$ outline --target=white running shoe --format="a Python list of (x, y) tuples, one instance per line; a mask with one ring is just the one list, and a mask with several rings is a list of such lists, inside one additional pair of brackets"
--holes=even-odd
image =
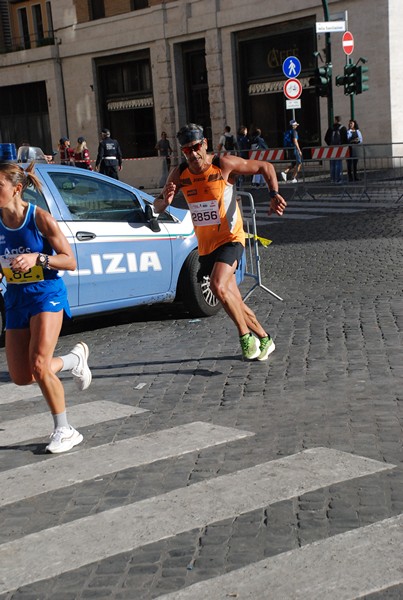
[(284, 182), (288, 181), (287, 180), (287, 174), (285, 172), (281, 172), (281, 176)]
[(71, 351), (71, 353), (79, 357), (79, 362), (77, 366), (71, 371), (77, 388), (81, 391), (85, 390), (90, 386), (92, 379), (92, 374), (89, 368), (88, 363), (89, 350), (87, 344), (83, 342), (78, 342)]
[(82, 442), (83, 436), (76, 430), (72, 427), (59, 427), (61, 428), (56, 428), (54, 432), (50, 435), (51, 441), (46, 447), (46, 451), (52, 453), (62, 453), (71, 450), (75, 446)]
[(298, 181), (295, 177), (291, 182), (291, 183), (295, 184), (299, 182)]

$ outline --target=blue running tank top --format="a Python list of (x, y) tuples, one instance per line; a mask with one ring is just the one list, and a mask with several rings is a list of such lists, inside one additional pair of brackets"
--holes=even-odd
[[(7, 258), (13, 257), (19, 254), (30, 253), (44, 253), (50, 255), (54, 253), (47, 239), (42, 235), (37, 226), (36, 221), (36, 205), (29, 203), (26, 216), (21, 226), (16, 229), (12, 229), (5, 226), (2, 220), (0, 210), (0, 256)], [(58, 271), (53, 269), (43, 269), (43, 275), (45, 280), (53, 280), (60, 277)]]

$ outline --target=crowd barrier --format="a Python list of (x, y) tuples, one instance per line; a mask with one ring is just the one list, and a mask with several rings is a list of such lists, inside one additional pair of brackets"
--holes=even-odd
[[(403, 143), (390, 144), (381, 143), (377, 144), (362, 144), (341, 146), (311, 147), (302, 147), (303, 160), (300, 172), (298, 176), (298, 184), (284, 183), (279, 174), (292, 163), (294, 156), (294, 150), (289, 148), (279, 148), (261, 152), (270, 152), (270, 158), (259, 158), (273, 163), (278, 174), (279, 184), (283, 190), (285, 186), (292, 189), (291, 195), (301, 197), (308, 196), (315, 199), (327, 196), (341, 197), (345, 196), (356, 199), (364, 198), (373, 201), (387, 197), (389, 201), (397, 203), (403, 198)], [(342, 177), (340, 183), (332, 183), (331, 178), (331, 163), (334, 159), (342, 161)], [(348, 165), (349, 161), (357, 161), (357, 180), (349, 182), (348, 173)], [(257, 151), (250, 151), (250, 158), (258, 158)]]
[[(362, 144), (351, 146), (302, 147), (303, 160), (298, 179), (298, 185), (286, 183), (287, 186), (295, 185), (293, 195), (319, 197), (324, 195), (364, 197), (371, 198), (387, 194), (392, 201), (399, 202), (403, 196), (403, 143), (381, 143), (377, 144)], [(149, 189), (161, 188), (165, 183), (168, 173), (167, 165), (165, 157), (154, 156), (141, 158), (124, 158), (120, 179), (129, 185)], [(265, 150), (251, 150), (248, 158), (273, 162), (278, 174), (280, 187), (284, 185), (279, 174), (294, 160), (294, 150), (289, 148), (272, 148)], [(342, 180), (340, 184), (332, 183), (330, 176), (330, 165), (333, 160), (342, 160)], [(347, 162), (354, 160), (358, 160), (358, 181), (348, 181)], [(171, 155), (171, 166), (177, 165), (181, 158), (176, 152)], [(235, 154), (235, 152), (224, 152), (219, 155)], [(91, 160), (91, 165), (95, 166), (95, 160)]]
[(280, 296), (263, 284), (262, 281), (260, 262), (259, 242), (261, 239), (265, 246), (271, 242), (268, 240), (264, 240), (257, 235), (256, 214), (253, 197), (251, 193), (238, 191), (237, 194), (237, 199), (241, 212), (244, 224), (244, 228), (246, 235), (246, 246), (245, 250), (246, 260), (246, 265), (245, 276), (251, 278), (254, 282), (243, 298), (246, 301), (251, 295), (255, 289), (260, 288), (281, 301), (283, 300)]

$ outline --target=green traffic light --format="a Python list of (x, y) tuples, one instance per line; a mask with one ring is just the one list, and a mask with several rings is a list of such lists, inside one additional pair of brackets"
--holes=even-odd
[(331, 85), (332, 69), (332, 64), (328, 64), (321, 67), (317, 67), (315, 70), (314, 77), (309, 79), (309, 84), (315, 87), (315, 91), (318, 96), (324, 97), (329, 95), (329, 89)]
[(364, 65), (360, 65), (357, 69), (357, 79), (356, 77), (357, 82), (356, 87), (356, 94), (359, 94), (369, 90), (369, 84), (367, 83), (369, 80), (369, 76), (367, 75), (369, 68)]

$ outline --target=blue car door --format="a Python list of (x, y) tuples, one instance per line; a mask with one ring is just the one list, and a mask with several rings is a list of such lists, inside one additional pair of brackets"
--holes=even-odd
[(51, 191), (59, 194), (68, 210), (64, 218), (74, 239), (77, 253), (77, 271), (65, 273), (65, 281), (71, 278), (78, 279), (79, 314), (91, 305), (108, 310), (147, 302), (148, 298), (158, 295), (168, 294), (171, 286), (172, 274), (172, 250), (170, 237), (162, 224), (159, 232), (153, 232), (145, 220), (143, 206), (133, 189), (112, 179), (78, 169), (48, 171)]

